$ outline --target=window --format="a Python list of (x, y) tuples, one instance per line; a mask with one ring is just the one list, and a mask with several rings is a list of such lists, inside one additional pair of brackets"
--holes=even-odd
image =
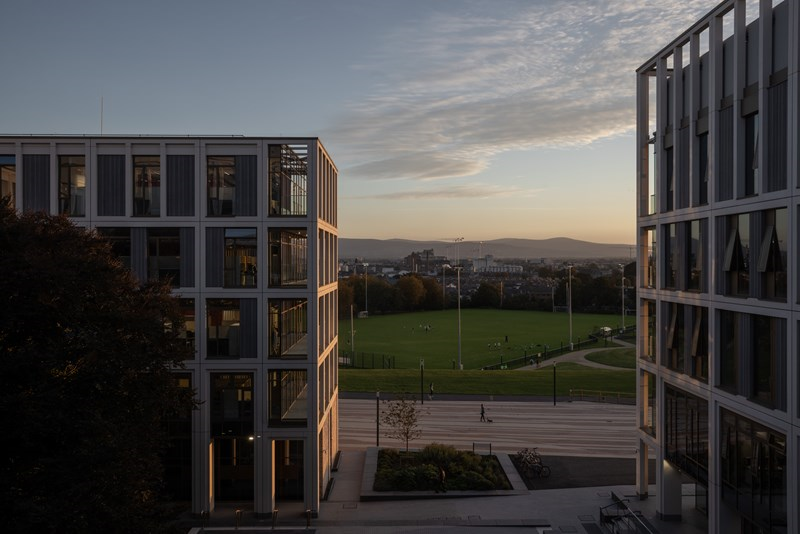
[(59, 168), (59, 213), (65, 214), (75, 217), (85, 216), (86, 183), (85, 166), (85, 156), (58, 156)]
[(744, 196), (750, 196), (755, 195), (758, 191), (759, 170), (758, 166), (759, 136), (759, 117), (758, 113), (754, 113), (745, 117), (745, 157), (744, 180)]
[(172, 287), (181, 287), (181, 251), (180, 228), (148, 228), (147, 233), (148, 261), (148, 280), (170, 280)]
[(207, 299), (207, 358), (238, 358), (240, 354), (240, 312), (239, 299)]
[(691, 362), (690, 375), (695, 378), (707, 383), (708, 375), (708, 311), (706, 307), (694, 306), (692, 309), (692, 329), (691, 352)]
[(112, 251), (125, 267), (131, 269), (131, 235), (130, 228), (121, 228), (109, 227), (107, 228), (97, 228), (98, 235), (104, 237), (111, 245)]
[(195, 299), (191, 298), (178, 298), (178, 305), (184, 320), (184, 324), (179, 336), (185, 339), (187, 345), (194, 349), (195, 347), (196, 332), (195, 309)]
[(640, 397), (642, 404), (642, 410), (640, 414), (640, 428), (652, 436), (656, 436), (657, 422), (657, 406), (656, 383), (656, 376), (646, 371), (641, 371), (640, 384)]
[(16, 200), (16, 173), (15, 156), (0, 156), (0, 198), (10, 198), (10, 207), (14, 208)]
[(269, 358), (305, 358), (308, 352), (307, 341), (307, 332), (308, 320), (306, 299), (269, 299), (269, 330), (270, 334), (269, 345)]
[(750, 263), (750, 213), (729, 216), (727, 220), (727, 240), (724, 258), (723, 268), (726, 273), (726, 282), (725, 295), (749, 297)]
[(674, 223), (664, 226), (665, 234), (665, 243), (664, 287), (670, 289), (680, 288), (678, 283), (679, 279), (680, 253), (680, 246), (678, 238), (678, 225)]
[(699, 178), (697, 204), (700, 205), (708, 205), (708, 199), (708, 133), (698, 136), (698, 172)]
[(687, 266), (686, 271), (689, 273), (687, 290), (691, 291), (703, 291), (703, 268), (705, 244), (702, 229), (702, 224), (700, 220), (694, 220), (687, 223), (688, 234), (687, 238), (688, 254), (686, 254)]
[(676, 303), (669, 303), (669, 318), (668, 329), (666, 337), (666, 349), (665, 354), (666, 360), (665, 365), (671, 369), (683, 373), (685, 372), (684, 363), (684, 306)]
[(738, 314), (727, 310), (721, 310), (719, 313), (720, 323), (719, 350), (718, 355), (720, 363), (720, 378), (719, 387), (733, 393), (738, 393), (739, 387), (739, 347), (740, 345), (738, 337), (740, 328)]
[(285, 286), (305, 287), (307, 283), (307, 266), (308, 262), (307, 251), (307, 229), (272, 229), (269, 233), (270, 259), (270, 286), (276, 287)]
[(721, 411), (720, 440), (721, 490), (723, 503), (739, 511), (746, 523), (754, 523), (761, 526), (751, 532), (786, 532), (787, 516), (786, 436), (780, 433), (724, 408)]
[(655, 363), (656, 349), (656, 330), (657, 326), (656, 307), (656, 302), (651, 300), (643, 300), (641, 304), (642, 321), (641, 322), (643, 330), (642, 335), (642, 349), (640, 355), (641, 358)]
[[(192, 496), (192, 448), (191, 444), (192, 432), (191, 422), (192, 414), (190, 409), (183, 412), (169, 415), (166, 422), (167, 445), (163, 453), (162, 459), (164, 470), (164, 485), (169, 499), (189, 501)], [(191, 375), (181, 373), (173, 375), (176, 385), (183, 390), (191, 390)]]
[(645, 249), (642, 254), (643, 260), (643, 287), (651, 288), (655, 288), (657, 283), (656, 272), (657, 274), (657, 265), (656, 260), (657, 258), (656, 228), (646, 228), (644, 231), (644, 237), (643, 241)]
[(270, 195), (269, 202), (269, 215), (274, 216), (305, 216), (307, 212), (307, 145), (270, 145), (268, 149)]
[(764, 222), (764, 231), (759, 249), (758, 271), (762, 281), (763, 297), (769, 299), (786, 301), (787, 292), (787, 275), (786, 244), (788, 221), (787, 209), (776, 209), (763, 212)]
[(133, 197), (134, 201), (133, 212), (134, 216), (160, 216), (160, 161), (159, 156), (133, 156), (133, 176), (134, 190)]
[(759, 315), (750, 315), (752, 334), (752, 343), (751, 347), (753, 376), (749, 398), (759, 404), (782, 411), (786, 411), (786, 345), (785, 320), (777, 318)]
[(234, 202), (236, 190), (236, 173), (235, 160), (234, 156), (224, 157), (207, 157), (207, 182), (208, 216), (229, 216), (234, 215)]
[(303, 370), (270, 370), (268, 374), (269, 388), (269, 426), (304, 426), (307, 421), (307, 397), (308, 393), (307, 380), (307, 372)]
[(225, 238), (224, 247), (224, 287), (257, 287), (257, 241), (255, 228), (226, 228), (224, 234)]
[(666, 384), (665, 391), (665, 456), (668, 461), (690, 475), (703, 485), (708, 485), (708, 405), (707, 401)]

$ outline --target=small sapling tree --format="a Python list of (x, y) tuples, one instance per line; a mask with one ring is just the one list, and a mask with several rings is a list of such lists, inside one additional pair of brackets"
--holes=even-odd
[(411, 398), (407, 395), (403, 394), (398, 396), (393, 400), (384, 401), (385, 408), (383, 411), (381, 420), (386, 429), (385, 435), (392, 438), (395, 438), (404, 442), (406, 452), (408, 452), (409, 442), (420, 437), (422, 432), (419, 426), (419, 419), (421, 411), (416, 401)]

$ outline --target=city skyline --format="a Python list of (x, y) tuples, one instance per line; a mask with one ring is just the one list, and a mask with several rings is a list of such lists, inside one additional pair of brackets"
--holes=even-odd
[(0, 26), (0, 58), (7, 71), (0, 111), (4, 134), (149, 134), (319, 136), (340, 167), (339, 235), (351, 238), (446, 240), (464, 236), (471, 240), (566, 237), (596, 242), (635, 243), (634, 70), (655, 49), (668, 43), (652, 36), (677, 34), (714, 6), (705, 1), (648, 3), (644, 2), (401, 2), (351, 0), (339, 2), (238, 2), (225, 11), (216, 2), (143, 2), (115, 5), (90, 0), (73, 6), (46, 0), (7, 5)]

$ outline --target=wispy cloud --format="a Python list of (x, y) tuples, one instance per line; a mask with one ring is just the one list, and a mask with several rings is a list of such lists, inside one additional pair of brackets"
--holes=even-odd
[(481, 199), (524, 196), (529, 198), (534, 196), (540, 191), (483, 184), (463, 184), (437, 188), (420, 188), (396, 192), (371, 195), (356, 196), (355, 199), (392, 200), (425, 200), (468, 199)]
[(382, 48), (374, 52), (374, 63), (355, 65), (381, 81), (370, 88), (367, 96), (349, 107), (333, 135), (350, 160), (363, 162), (346, 170), (349, 176), (366, 179), (405, 179), (428, 180), (469, 176), (485, 170), (493, 156), (505, 151), (541, 147), (575, 146), (630, 132), (634, 125), (634, 71), (638, 66), (710, 8), (707, 0), (653, 2), (648, 0), (565, 1), (557, 0), (546, 2), (476, 2), (458, 13), (431, 12), (417, 25), (403, 27), (386, 36)]

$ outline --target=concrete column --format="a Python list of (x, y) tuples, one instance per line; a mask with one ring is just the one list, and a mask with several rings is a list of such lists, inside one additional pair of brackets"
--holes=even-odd
[(637, 494), (641, 500), (648, 498), (649, 494), (649, 458), (648, 453), (649, 451), (647, 443), (640, 439), (638, 445), (636, 468), (636, 482), (637, 480), (636, 490)]
[(681, 518), (682, 498), (681, 475), (679, 471), (666, 461), (662, 459), (657, 469), (661, 474), (659, 487), (660, 491), (658, 496), (659, 500), (657, 514), (662, 520), (671, 521), (679, 521)]

